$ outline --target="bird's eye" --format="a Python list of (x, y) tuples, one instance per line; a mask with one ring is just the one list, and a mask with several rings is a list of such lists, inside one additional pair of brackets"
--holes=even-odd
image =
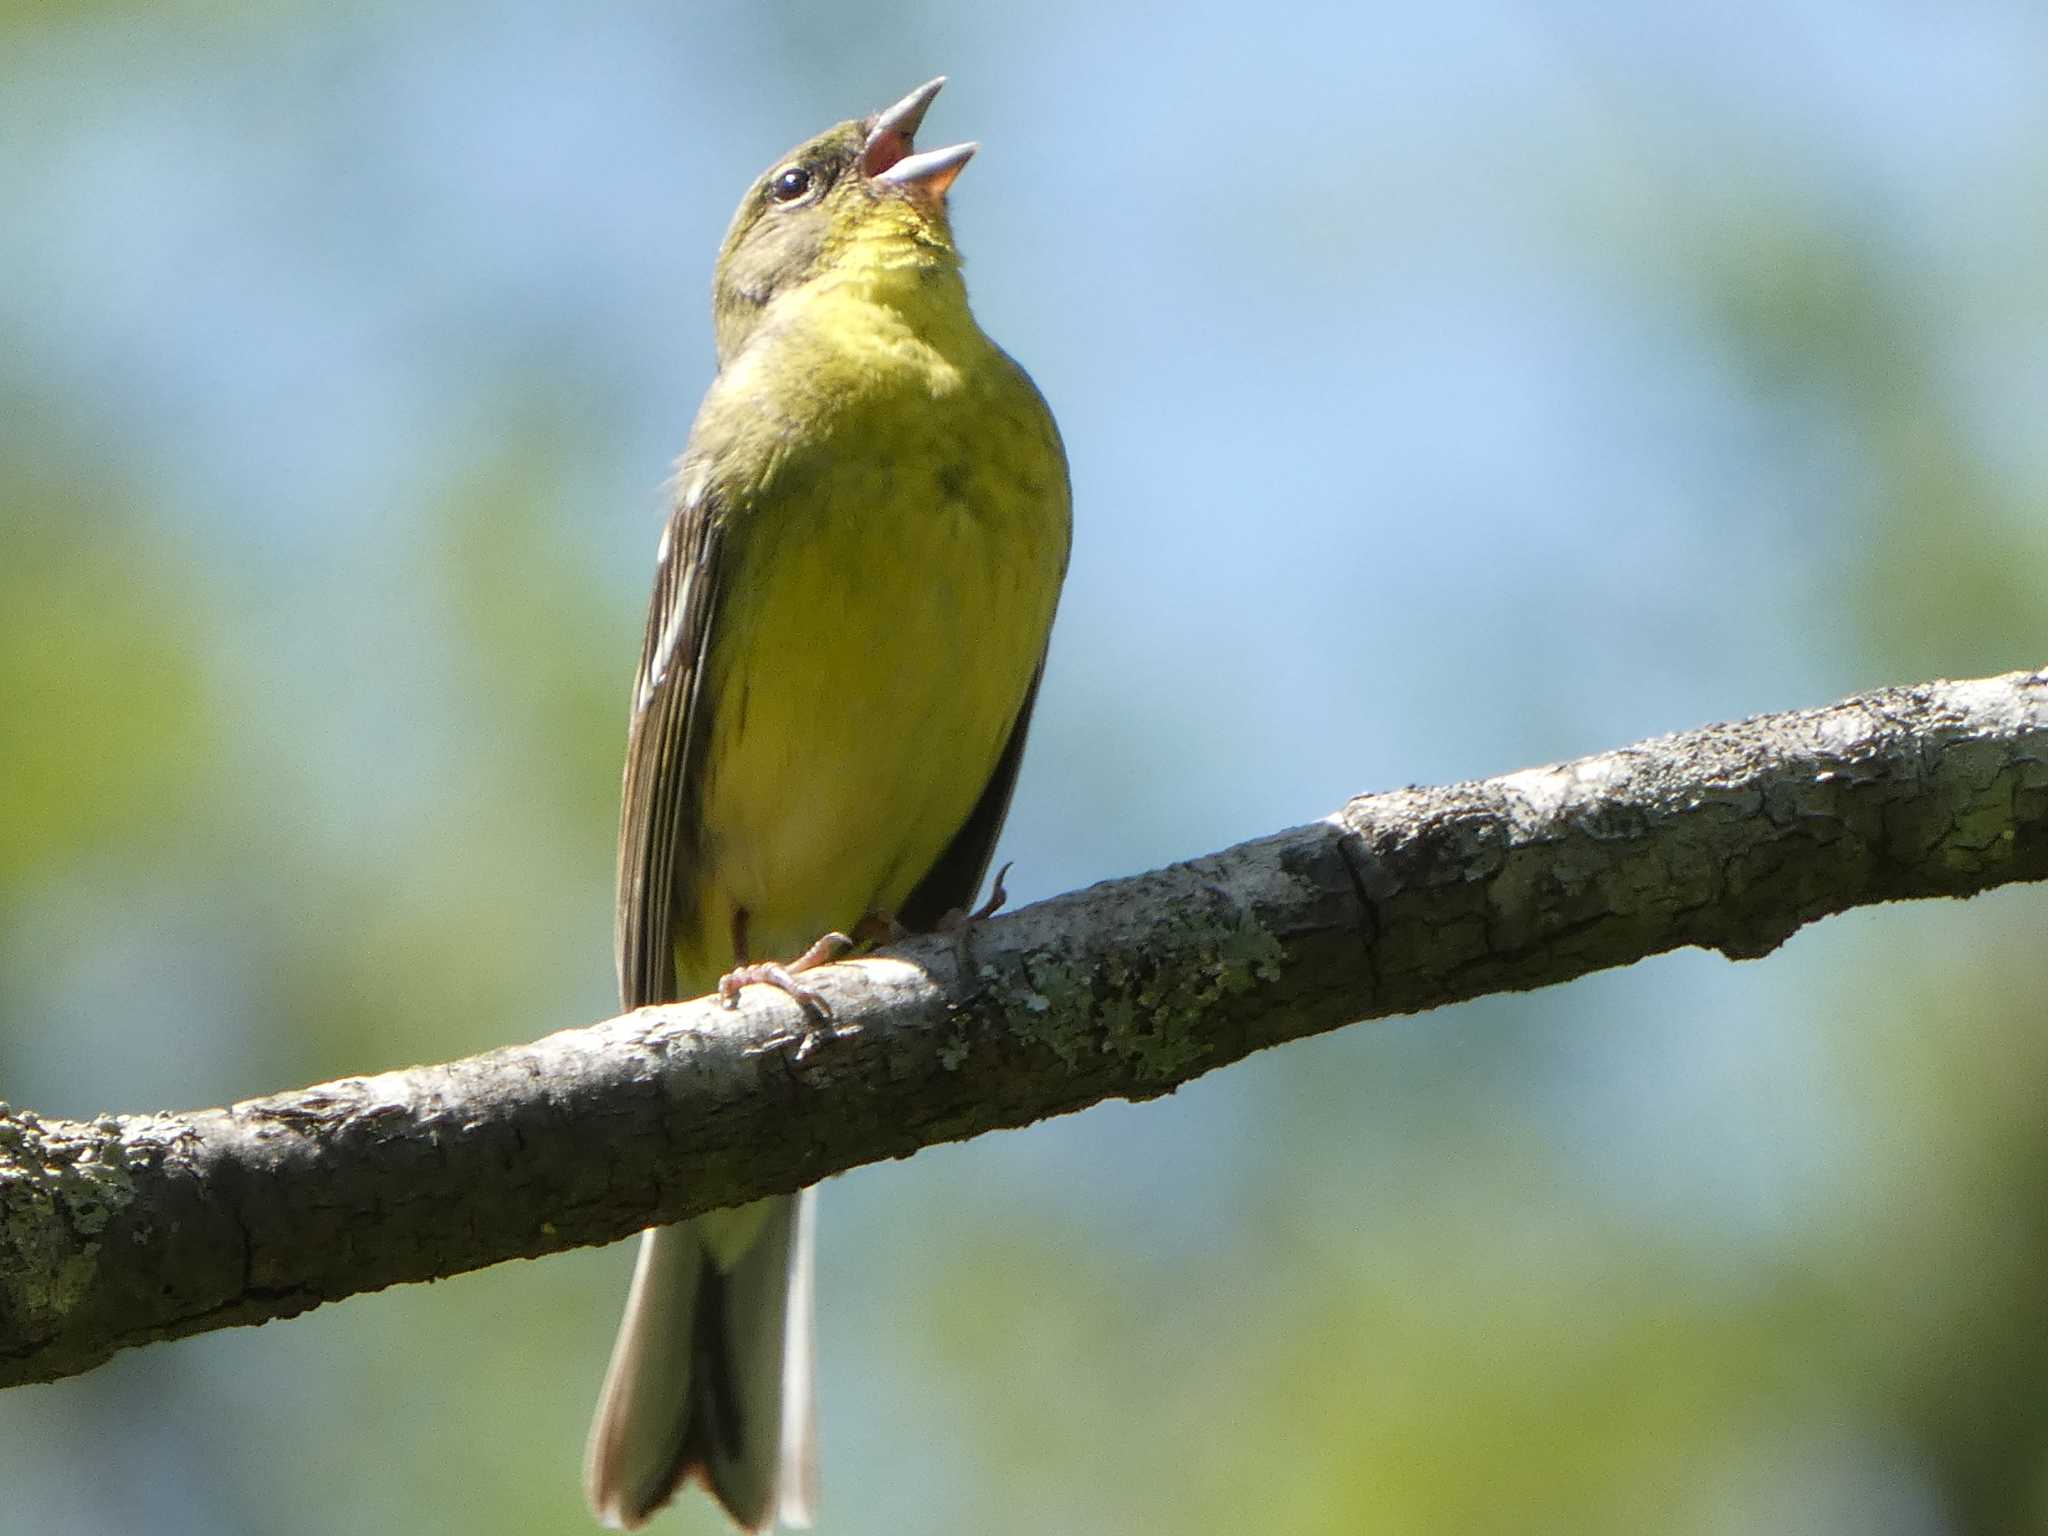
[(770, 184), (770, 193), (774, 200), (780, 203), (792, 203), (802, 198), (813, 188), (813, 174), (803, 166), (792, 166), (780, 172)]

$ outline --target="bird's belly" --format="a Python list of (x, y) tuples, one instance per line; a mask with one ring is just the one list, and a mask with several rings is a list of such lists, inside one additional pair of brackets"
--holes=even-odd
[[(787, 958), (829, 929), (849, 929), (870, 912), (895, 912), (963, 824), (996, 766), (1043, 649), (1058, 573), (1047, 579), (1048, 537), (977, 515), (970, 501), (917, 497), (912, 508), (894, 507), (871, 486), (852, 485), (812, 498), (804, 513), (763, 531), (738, 575), (745, 584), (721, 597), (704, 777), (698, 904), (704, 956), (684, 958), (687, 968), (714, 974), (740, 958)], [(731, 914), (745, 911), (748, 957), (730, 953)]]

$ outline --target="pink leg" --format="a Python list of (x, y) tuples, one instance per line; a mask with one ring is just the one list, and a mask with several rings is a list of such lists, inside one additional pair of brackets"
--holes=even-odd
[[(820, 1022), (831, 1019), (831, 1007), (820, 994), (795, 980), (800, 973), (835, 960), (854, 947), (854, 941), (847, 935), (834, 931), (821, 936), (796, 958), (787, 962), (743, 962), (720, 978), (717, 990), (724, 1007), (736, 1008), (741, 989), (748, 984), (770, 985), (790, 996), (809, 1015)], [(737, 909), (732, 919), (732, 932), (735, 957), (747, 954), (747, 916), (745, 909)]]

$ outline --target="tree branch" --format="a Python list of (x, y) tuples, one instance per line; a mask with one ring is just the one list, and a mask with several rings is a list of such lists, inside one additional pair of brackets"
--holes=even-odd
[(1266, 1046), (1366, 1019), (1557, 982), (1689, 944), (1757, 958), (1812, 920), (1858, 905), (2048, 878), (2048, 672), (1872, 692), (1826, 708), (1706, 729), (1489, 781), (1361, 797), (1328, 819), (1167, 869), (1074, 893), (976, 927), (966, 941), (925, 938), (816, 973), (835, 1022), (808, 1030), (786, 998), (752, 987), (736, 1014), (699, 1002), (647, 1010), (448, 1064), (353, 1078), (213, 1110), (60, 1123), (0, 1105), (0, 1386), (49, 1380), (88, 1369), (122, 1347), (294, 1314), (350, 1294), (618, 1238), (644, 1226), (798, 1187), (852, 1167), (1118, 1097), (1143, 1100)]

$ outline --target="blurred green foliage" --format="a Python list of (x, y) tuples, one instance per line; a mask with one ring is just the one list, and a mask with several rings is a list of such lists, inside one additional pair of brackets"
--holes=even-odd
[(54, 863), (92, 856), (143, 856), (160, 847), (191, 808), (209, 737), (219, 726), (208, 687), (203, 629), (189, 603), (190, 576), (178, 554), (121, 515), (124, 488), (39, 477), (31, 466), (0, 464), (7, 477), (7, 550), (0, 572), (0, 694), (10, 705), (0, 717), (0, 757), (8, 766), (0, 785), (0, 889), (19, 890)]

